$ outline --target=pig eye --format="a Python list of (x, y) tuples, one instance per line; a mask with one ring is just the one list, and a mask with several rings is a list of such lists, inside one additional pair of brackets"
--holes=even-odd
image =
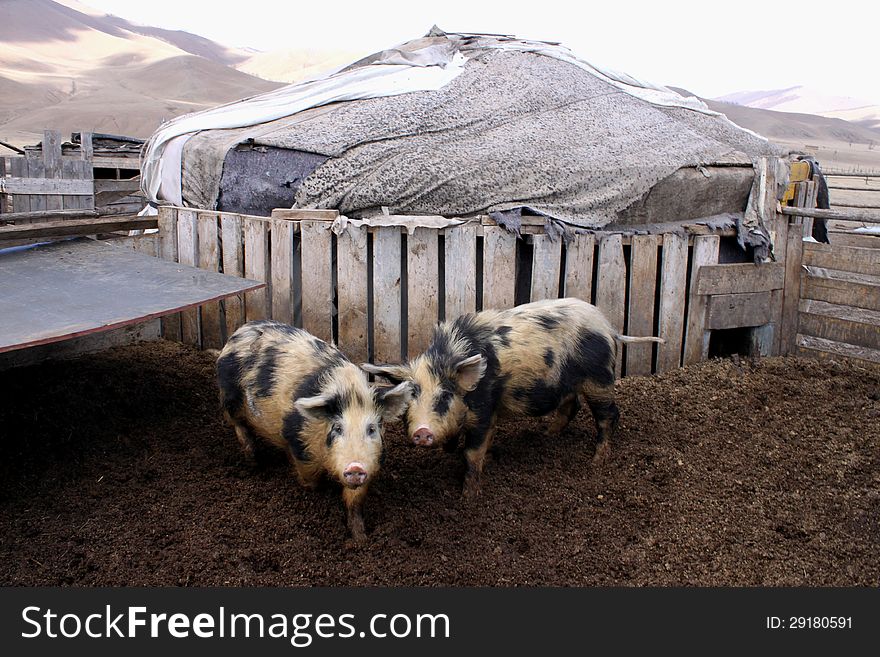
[(370, 423), (367, 428), (367, 432), (370, 437), (377, 437), (378, 435), (378, 426), (375, 424)]

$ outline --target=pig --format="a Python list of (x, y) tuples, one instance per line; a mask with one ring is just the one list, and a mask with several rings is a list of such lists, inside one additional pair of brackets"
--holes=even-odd
[(466, 314), (436, 326), (427, 351), (404, 365), (360, 365), (364, 370), (398, 384), (413, 382), (412, 400), (406, 411), (407, 435), (419, 446), (443, 445), (454, 451), (461, 433), (464, 437), (464, 454), (467, 467), (463, 493), (465, 497), (478, 496), (486, 451), (491, 446), (497, 418), (512, 415), (541, 416), (557, 411), (550, 431), (562, 432), (580, 410), (582, 394), (593, 415), (598, 434), (594, 462), (599, 464), (609, 456), (609, 441), (617, 427), (619, 414), (614, 395), (616, 342), (664, 341), (651, 337), (640, 338), (618, 335), (597, 307), (576, 298), (537, 301), (506, 310), (489, 310)]
[(224, 418), (232, 425), (245, 454), (253, 454), (255, 435), (285, 452), (301, 485), (313, 490), (325, 474), (342, 484), (342, 495), (347, 512), (347, 526), (355, 542), (364, 542), (365, 534), (362, 510), (368, 487), (378, 474), (383, 450), (383, 423), (401, 416), (411, 398), (411, 384), (406, 382), (390, 387), (371, 386), (364, 372), (344, 356), (338, 349), (303, 330), (274, 321), (254, 321), (243, 325), (234, 333), (218, 356), (216, 370)]

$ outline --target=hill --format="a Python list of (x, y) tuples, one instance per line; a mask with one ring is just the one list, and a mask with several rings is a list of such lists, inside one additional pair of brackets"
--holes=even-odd
[(136, 25), (118, 17), (103, 15), (71, 0), (62, 3), (45, 0), (5, 0), (0, 3), (0, 139), (20, 145), (40, 140), (43, 128), (59, 129), (64, 134), (78, 129), (146, 137), (168, 118), (277, 88), (280, 83), (262, 79), (231, 67), (248, 60), (252, 53), (226, 47), (193, 34)]

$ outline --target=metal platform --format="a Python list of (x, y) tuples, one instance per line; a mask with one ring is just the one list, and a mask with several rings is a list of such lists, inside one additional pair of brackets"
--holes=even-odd
[(80, 238), (61, 242), (0, 250), (0, 353), (68, 339), (134, 324), (263, 287), (264, 283), (199, 269), (159, 259), (98, 241)]

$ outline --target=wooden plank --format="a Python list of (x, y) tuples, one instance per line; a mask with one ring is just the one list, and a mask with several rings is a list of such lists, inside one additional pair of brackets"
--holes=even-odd
[[(27, 177), (30, 179), (38, 179), (45, 180), (45, 165), (43, 161), (32, 156), (26, 157), (27, 165)], [(46, 203), (46, 195), (38, 193), (30, 193), (31, 207), (31, 211), (44, 211), (48, 210)], [(55, 181), (48, 181), (47, 186)]]
[(424, 351), (429, 344), (434, 326), (438, 320), (439, 305), (438, 230), (430, 228), (416, 228), (412, 235), (407, 236), (407, 295), (408, 299), (407, 318), (407, 340), (408, 358), (413, 358)]
[(803, 261), (804, 265), (840, 270), (857, 273), (880, 275), (880, 251), (875, 249), (852, 247), (808, 242), (803, 244)]
[[(3, 214), (7, 212), (7, 196), (4, 194), (0, 194), (0, 214)], [(6, 165), (6, 157), (0, 156), (0, 179), (5, 178), (7, 166)]]
[(803, 298), (874, 310), (880, 310), (880, 286), (844, 281), (838, 279), (813, 277), (804, 274), (802, 278), (802, 294)]
[[(219, 272), (218, 216), (214, 213), (201, 212), (197, 215), (198, 247), (198, 267), (204, 270)], [(201, 306), (201, 336), (203, 349), (220, 349), (223, 345), (220, 310), (220, 305), (218, 301), (212, 301)]]
[[(240, 215), (221, 213), (220, 218), (220, 229), (222, 249), (222, 264), (224, 273), (232, 276), (244, 277), (244, 258), (243, 231)], [(224, 313), (225, 323), (225, 339), (229, 338), (245, 321), (243, 295), (229, 296), (221, 302)]]
[(812, 336), (797, 334), (797, 340), (800, 355), (824, 355), (841, 356), (860, 359), (880, 364), (880, 350), (843, 343)]
[[(28, 174), (28, 165), (26, 157), (13, 157), (9, 159), (9, 172), (13, 177), (26, 178)], [(13, 205), (12, 212), (20, 215), (31, 212), (30, 196), (25, 194), (12, 196)], [(9, 219), (8, 216), (3, 219)], [(9, 177), (4, 180), (8, 181)]]
[[(97, 240), (80, 238), (0, 254), (0, 279), (4, 284), (4, 291), (0, 298), (0, 352), (59, 341), (140, 323), (249, 289), (259, 283), (229, 277), (147, 256)], [(133, 371), (130, 376), (137, 377), (140, 373)]]
[(876, 349), (880, 349), (880, 324), (854, 322), (827, 316), (808, 314), (800, 314), (798, 332), (805, 335), (813, 336), (844, 343)]
[[(93, 194), (93, 184), (92, 180), (64, 179), (54, 179), (43, 177), (26, 178), (14, 177), (0, 178), (0, 193), (23, 194), (37, 194), (54, 196), (67, 195), (80, 195), (89, 196)], [(61, 199), (57, 198), (58, 202), (39, 209), (48, 211), (61, 210)], [(41, 162), (36, 166), (42, 166)]]
[(445, 320), (452, 320), (463, 314), (476, 312), (476, 257), (477, 229), (476, 225), (465, 225), (445, 229), (445, 245), (444, 249), (445, 263)]
[[(630, 275), (629, 287), (630, 291), (627, 334), (631, 336), (652, 336), (654, 329), (654, 319), (658, 247), (661, 239), (656, 235), (635, 235), (632, 239)], [(649, 343), (643, 344), (631, 344), (626, 346), (626, 376), (639, 375), (650, 375), (652, 371), (653, 355), (653, 345)]]
[(271, 273), (269, 255), (269, 223), (264, 220), (255, 219), (250, 217), (243, 217), (242, 221), (244, 240), (244, 255), (245, 277), (267, 283), (267, 287), (247, 293), (245, 297), (245, 313), (247, 321), (261, 320), (271, 318)]
[[(192, 210), (179, 209), (177, 221), (178, 241), (178, 263), (194, 267), (198, 265), (198, 238), (196, 212)], [(200, 346), (199, 308), (191, 308), (181, 312), (181, 338), (184, 343)]]
[(792, 226), (789, 232), (786, 254), (782, 309), (782, 315), (779, 333), (779, 354), (783, 355), (791, 353), (795, 350), (795, 342), (798, 320), (798, 305), (800, 297), (801, 270), (804, 245), (803, 238), (799, 230)]
[(295, 224), (286, 220), (274, 220), (270, 222), (271, 240), (272, 302), (272, 319), (291, 325), (294, 324), (293, 290), (294, 286), (293, 276), (294, 240)]
[[(623, 333), (625, 317), (626, 271), (620, 235), (609, 235), (603, 237), (599, 244), (596, 301), (596, 306), (601, 310), (612, 326), (619, 333)], [(623, 350), (618, 344), (616, 359), (616, 371), (618, 378), (622, 371), (622, 354)]]
[[(158, 210), (157, 222), (159, 231), (159, 240), (158, 249), (160, 258), (170, 262), (178, 262), (178, 254), (177, 209), (171, 206), (161, 206)], [(181, 342), (181, 316), (176, 313), (162, 317), (161, 324), (161, 333), (164, 339)]]
[(868, 223), (880, 223), (880, 211), (854, 208), (845, 210), (841, 210), (809, 208), (781, 207), (780, 212), (785, 215), (792, 216), (800, 216), (833, 220), (856, 221)]
[(329, 223), (324, 221), (303, 220), (300, 225), (301, 235), (302, 267), (302, 312), (303, 328), (318, 337), (328, 342), (332, 341), (332, 318), (333, 300), (332, 277), (332, 238)]
[(849, 233), (829, 231), (829, 239), (832, 245), (836, 247), (838, 246), (858, 248), (863, 248), (880, 249), (880, 236), (864, 233)]
[(88, 163), (89, 178), (92, 178), (91, 168), (91, 164), (94, 157), (93, 140), (93, 133), (89, 132), (80, 132), (80, 159), (83, 161)]
[(852, 306), (843, 305), (808, 299), (801, 299), (798, 308), (799, 312), (835, 318), (852, 322), (856, 322), (874, 325), (880, 327), (880, 312)]
[(697, 280), (696, 294), (731, 294), (769, 291), (783, 288), (785, 275), (784, 264), (780, 263), (764, 263), (757, 265), (749, 263), (724, 264), (704, 266), (700, 268)]
[(722, 329), (760, 326), (770, 322), (770, 298), (771, 292), (716, 295), (710, 297), (707, 305), (706, 324), (707, 329)]
[(354, 363), (366, 362), (369, 356), (368, 343), (368, 273), (367, 256), (368, 228), (349, 225), (337, 238), (337, 283), (338, 305), (338, 345)]
[[(680, 366), (684, 324), (684, 311), (687, 276), (688, 247), (686, 236), (669, 233), (663, 236), (663, 251), (660, 292), (659, 319), (659, 336), (665, 340), (664, 344), (658, 344), (656, 370), (659, 374)], [(701, 267), (701, 274), (705, 272), (708, 267)]]
[(870, 285), (880, 285), (880, 277), (877, 273), (873, 274), (854, 273), (847, 271), (817, 267), (810, 265), (804, 265), (803, 269), (808, 275), (821, 278), (830, 278), (857, 283), (862, 283)]
[(272, 219), (283, 219), (291, 221), (309, 220), (316, 221), (333, 221), (340, 216), (339, 211), (334, 209), (287, 209), (277, 208), (272, 210), (271, 215)]
[(112, 192), (114, 193), (137, 194), (140, 190), (140, 181), (139, 178), (124, 180), (94, 179), (94, 190), (95, 194)]
[[(54, 179), (58, 182), (67, 182), (62, 180), (61, 143), (61, 137), (60, 132), (53, 130), (45, 130), (42, 145), (42, 154), (46, 178), (50, 179)], [(61, 210), (63, 207), (63, 199), (61, 196), (49, 195), (46, 199), (46, 210)]]
[(396, 227), (380, 227), (374, 232), (373, 243), (373, 278), (374, 358), (376, 363), (396, 363), (403, 359), (401, 339), (402, 330), (401, 321), (401, 231)]
[(483, 309), (502, 309), (513, 308), (515, 301), (516, 267), (516, 255), (517, 237), (500, 226), (484, 226), (483, 273)]
[(697, 281), (700, 271), (703, 267), (716, 264), (718, 260), (720, 237), (713, 235), (695, 237), (694, 241), (689, 289), (688, 314), (686, 321), (684, 343), (683, 364), (687, 366), (708, 358), (710, 334), (706, 327), (706, 311), (708, 296), (697, 293)]
[(0, 226), (0, 241), (17, 239), (62, 237), (77, 235), (86, 235), (124, 230), (147, 229), (155, 228), (159, 225), (156, 217), (143, 217), (101, 218), (97, 217), (83, 220), (77, 219), (16, 225)]
[(594, 234), (575, 234), (566, 247), (566, 257), (564, 287), (563, 296), (578, 298), (592, 304), (592, 283), (595, 240)]
[(531, 236), (533, 248), (532, 276), (530, 294), (530, 301), (559, 298), (559, 286), (562, 243), (561, 239), (553, 240), (548, 234)]

